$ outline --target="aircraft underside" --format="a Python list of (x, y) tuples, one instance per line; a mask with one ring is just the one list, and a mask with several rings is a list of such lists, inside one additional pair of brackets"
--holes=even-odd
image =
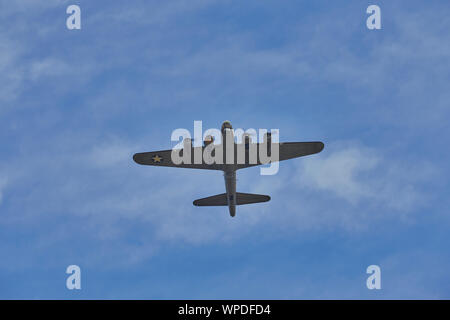
[[(226, 193), (215, 195), (193, 201), (194, 206), (228, 206), (230, 215), (234, 217), (236, 213), (236, 206), (255, 203), (266, 202), (272, 199), (267, 195), (236, 192), (236, 171), (244, 168), (286, 160), (303, 156), (319, 153), (324, 147), (323, 142), (293, 142), (275, 143), (271, 141), (271, 136), (268, 132), (261, 143), (252, 143), (250, 137), (244, 134), (242, 143), (238, 144), (234, 142), (234, 134), (230, 123), (226, 121), (222, 124), (221, 133), (222, 143), (217, 146), (213, 143), (213, 139), (205, 140), (205, 145), (201, 147), (193, 147), (191, 143), (184, 145), (183, 149), (166, 150), (150, 152), (137, 153), (132, 157), (136, 163), (145, 165), (200, 169), (219, 170), (224, 171), (224, 177)], [(203, 157), (209, 150), (211, 158), (217, 156), (218, 161), (211, 162)], [(174, 154), (184, 158), (180, 162), (173, 160)], [(218, 147), (223, 148), (222, 154), (215, 152)], [(200, 159), (196, 158), (200, 155)]]

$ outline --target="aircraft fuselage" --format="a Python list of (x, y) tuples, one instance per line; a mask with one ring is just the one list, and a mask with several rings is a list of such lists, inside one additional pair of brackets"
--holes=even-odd
[[(227, 200), (230, 216), (233, 217), (235, 216), (236, 208), (236, 166), (233, 164), (225, 164), (223, 169), (224, 173), (224, 177), (227, 197)], [(226, 131), (228, 129), (232, 129), (231, 122), (225, 121), (222, 125), (221, 131), (222, 133), (222, 142), (225, 147), (227, 138)], [(224, 148), (224, 158), (226, 158), (226, 154), (227, 152), (226, 148)], [(234, 146), (234, 135), (230, 135), (227, 137), (232, 137), (233, 141)]]

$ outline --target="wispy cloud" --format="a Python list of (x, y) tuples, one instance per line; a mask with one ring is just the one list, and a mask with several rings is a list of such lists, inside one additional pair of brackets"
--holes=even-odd
[(328, 146), (329, 150), (320, 158), (306, 159), (300, 163), (300, 174), (302, 179), (297, 182), (303, 188), (309, 188), (330, 193), (346, 200), (355, 205), (365, 202), (375, 203), (381, 207), (407, 212), (424, 202), (424, 195), (417, 189), (417, 185), (425, 181), (430, 181), (435, 174), (435, 170), (430, 163), (414, 164), (415, 165), (401, 163), (394, 159), (390, 159), (378, 150), (358, 146), (354, 146), (350, 143), (344, 144), (339, 143)]

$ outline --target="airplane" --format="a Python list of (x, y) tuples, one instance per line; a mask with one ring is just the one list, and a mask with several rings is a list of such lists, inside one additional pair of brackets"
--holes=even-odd
[[(193, 147), (191, 143), (191, 160), (188, 164), (184, 162), (179, 164), (174, 163), (171, 157), (173, 150), (165, 150), (159, 151), (138, 153), (134, 154), (133, 159), (138, 164), (145, 165), (186, 168), (217, 170), (223, 170), (224, 176), (226, 193), (211, 196), (193, 201), (193, 205), (198, 206), (228, 206), (230, 216), (234, 217), (236, 213), (236, 206), (255, 203), (266, 202), (270, 200), (270, 196), (266, 195), (255, 194), (236, 192), (236, 171), (241, 169), (258, 165), (267, 164), (267, 162), (263, 162), (257, 151), (256, 160), (251, 161), (249, 153), (251, 149), (258, 151), (262, 147), (266, 147), (270, 154), (271, 147), (278, 147), (278, 161), (281, 161), (314, 154), (321, 152), (324, 147), (324, 143), (319, 141), (311, 142), (284, 142), (276, 144), (271, 142), (271, 133), (269, 132), (264, 135), (263, 142), (252, 144), (251, 138), (249, 134), (244, 134), (241, 144), (245, 144), (245, 156), (244, 161), (237, 162), (238, 144), (234, 142), (234, 138), (232, 135), (234, 150), (234, 161), (222, 161), (222, 164), (215, 162), (209, 165), (202, 156), (201, 163), (195, 163), (194, 159), (195, 149), (199, 148), (202, 153), (208, 145), (214, 142), (213, 137), (209, 136), (205, 137), (204, 146)], [(224, 121), (221, 127), (222, 145), (226, 145), (226, 139), (229, 138), (233, 131), (230, 121)], [(223, 158), (226, 159), (226, 147), (223, 153)], [(174, 150), (182, 154), (183, 150)], [(261, 146), (266, 142), (267, 146)]]

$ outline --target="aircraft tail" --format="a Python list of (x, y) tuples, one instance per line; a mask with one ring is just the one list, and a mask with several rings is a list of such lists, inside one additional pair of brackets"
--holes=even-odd
[[(236, 192), (236, 205), (240, 205), (249, 204), (255, 203), (266, 202), (270, 200), (270, 196), (257, 194), (244, 193)], [(193, 203), (196, 206), (228, 206), (227, 195), (228, 194), (224, 193), (200, 199), (195, 200)]]

